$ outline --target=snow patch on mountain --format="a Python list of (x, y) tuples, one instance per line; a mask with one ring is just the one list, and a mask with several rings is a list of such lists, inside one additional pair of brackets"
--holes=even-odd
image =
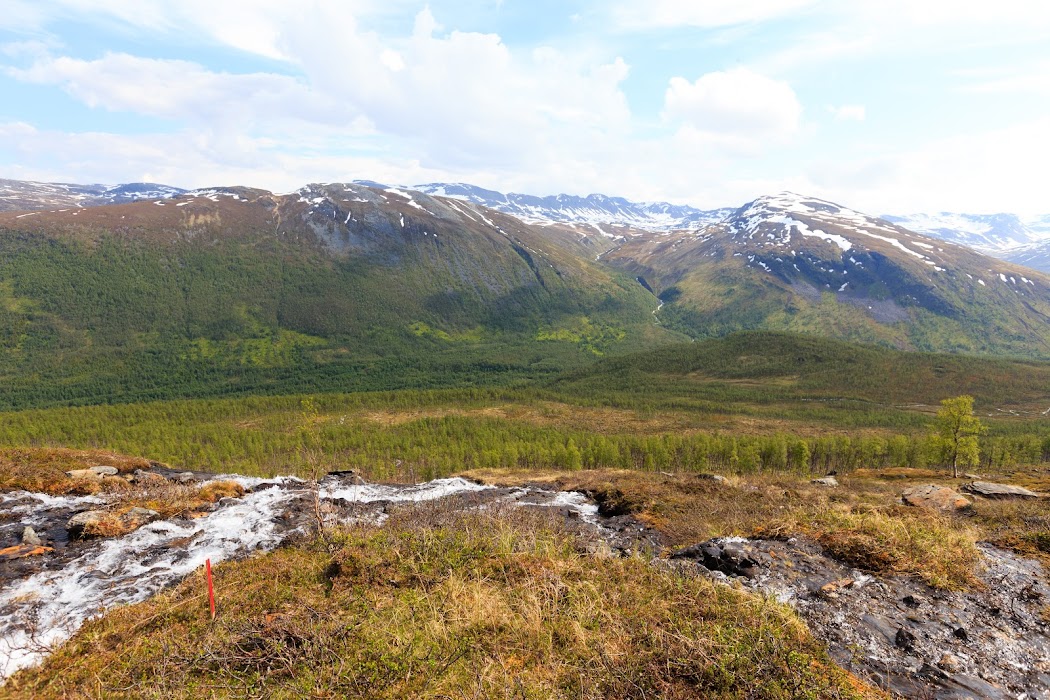
[(1003, 213), (988, 215), (964, 214), (942, 212), (934, 214), (915, 214), (904, 216), (884, 216), (886, 220), (908, 229), (967, 246), (987, 253), (998, 254), (1050, 238), (1050, 215), (1025, 221), (1013, 214)]
[(702, 210), (689, 206), (658, 202), (633, 202), (620, 197), (592, 194), (585, 197), (563, 194), (542, 197), (516, 193), (507, 194), (462, 183), (429, 183), (409, 188), (433, 196), (461, 200), (514, 216), (526, 223), (544, 225), (558, 224), (590, 226), (604, 236), (611, 238), (623, 238), (623, 233), (615, 233), (602, 228), (619, 226), (658, 232), (699, 228), (723, 220), (733, 209)]

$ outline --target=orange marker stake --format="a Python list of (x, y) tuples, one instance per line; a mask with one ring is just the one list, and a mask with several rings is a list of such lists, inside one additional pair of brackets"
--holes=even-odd
[(212, 572), (210, 559), (206, 559), (206, 570), (208, 590), (211, 618), (214, 620), (216, 616), (216, 605), (214, 592)]

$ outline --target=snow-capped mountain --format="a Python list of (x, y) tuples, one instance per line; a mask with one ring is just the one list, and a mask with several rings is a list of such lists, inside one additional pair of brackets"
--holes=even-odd
[(0, 211), (33, 210), (68, 207), (84, 207), (126, 203), (138, 200), (167, 199), (182, 194), (186, 190), (156, 183), (127, 183), (118, 185), (49, 183), (0, 179)]
[[(409, 188), (432, 195), (464, 200), (514, 216), (528, 223), (539, 224), (555, 223), (568, 224), (583, 224), (593, 226), (624, 226), (652, 231), (666, 231), (697, 228), (720, 221), (734, 209), (701, 210), (687, 205), (676, 205), (664, 202), (634, 202), (618, 197), (594, 194), (584, 197), (563, 194), (542, 197), (515, 193), (506, 194), (462, 183), (427, 183)], [(605, 232), (610, 237), (619, 233)]]
[(1017, 264), (1050, 274), (1050, 240), (1045, 240), (1038, 243), (1020, 247), (1006, 252), (1002, 257)]
[(601, 262), (621, 269), (642, 281), (664, 302), (658, 315), (666, 325), (700, 338), (743, 329), (758, 329), (829, 333), (839, 337), (873, 340), (916, 349), (979, 352), (1044, 353), (1050, 346), (1050, 277), (963, 246), (908, 230), (892, 222), (819, 199), (785, 192), (755, 199), (722, 221), (699, 230), (629, 238), (601, 258)]
[(988, 215), (962, 214), (943, 212), (935, 214), (914, 214), (906, 216), (883, 216), (886, 220), (908, 229), (971, 247), (988, 253), (997, 254), (1022, 246), (1030, 245), (1050, 236), (1050, 216), (1024, 221), (1014, 214), (1004, 213)]

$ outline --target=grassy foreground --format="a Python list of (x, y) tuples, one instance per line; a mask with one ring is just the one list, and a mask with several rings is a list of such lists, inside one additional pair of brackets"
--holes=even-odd
[(214, 697), (323, 698), (646, 698), (883, 698), (834, 666), (787, 607), (634, 557), (625, 559), (580, 554), (575, 541), (544, 516), (522, 512), (459, 515), (432, 505), (401, 509), (384, 527), (345, 530), (215, 570), (221, 615), (210, 622), (201, 575), (148, 602), (117, 610), (88, 625), (38, 669), (18, 673), (0, 691), (1, 698), (191, 698)]

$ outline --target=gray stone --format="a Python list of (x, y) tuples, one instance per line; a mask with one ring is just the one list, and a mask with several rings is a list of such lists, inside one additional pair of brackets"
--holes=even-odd
[(26, 526), (23, 531), (22, 536), (22, 542), (23, 544), (35, 547), (43, 546), (45, 541), (38, 535), (32, 527)]
[(930, 484), (909, 487), (902, 494), (902, 501), (907, 505), (946, 511), (953, 511), (966, 509), (972, 506), (971, 502), (953, 489), (947, 487)]
[(828, 476), (822, 478), (814, 479), (810, 482), (813, 484), (825, 486), (830, 487), (835, 487), (840, 484), (834, 476)]
[(1038, 498), (1039, 494), (1022, 487), (996, 483), (979, 481), (975, 481), (964, 486), (963, 489), (969, 493), (991, 499), (1027, 499)]
[(110, 466), (97, 466), (89, 468), (89, 470), (101, 476), (115, 476), (119, 474), (119, 470), (117, 468)]

